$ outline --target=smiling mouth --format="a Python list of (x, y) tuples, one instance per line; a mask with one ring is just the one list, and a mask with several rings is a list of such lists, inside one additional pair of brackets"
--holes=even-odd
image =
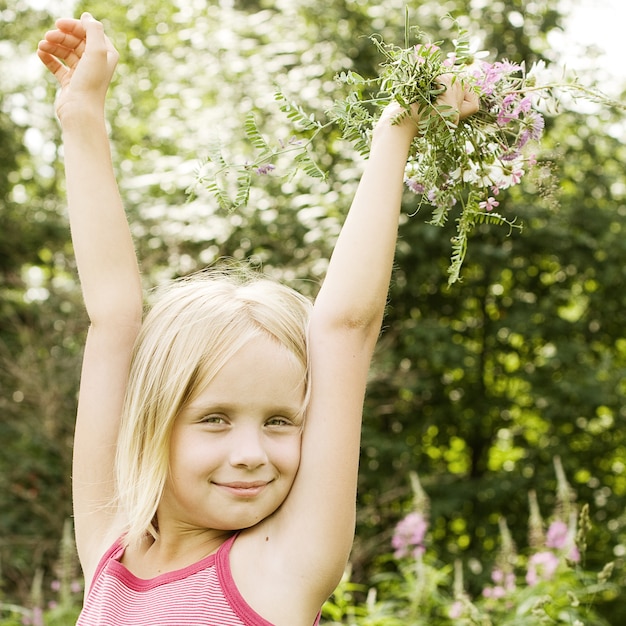
[(236, 497), (247, 498), (251, 498), (260, 494), (269, 483), (261, 481), (254, 482), (242, 482), (220, 483), (214, 483), (219, 487), (228, 493)]

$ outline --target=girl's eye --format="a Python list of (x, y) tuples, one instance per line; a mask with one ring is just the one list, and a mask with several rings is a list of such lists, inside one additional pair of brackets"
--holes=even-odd
[(226, 420), (223, 416), (219, 415), (207, 415), (201, 419), (201, 423), (213, 425), (219, 425), (226, 424)]
[(294, 422), (288, 418), (282, 417), (274, 417), (269, 419), (266, 423), (267, 426), (274, 427), (280, 427), (293, 426)]

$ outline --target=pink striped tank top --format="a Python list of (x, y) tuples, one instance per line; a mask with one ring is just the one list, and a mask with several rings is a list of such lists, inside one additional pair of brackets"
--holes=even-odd
[[(217, 552), (185, 568), (163, 574), (148, 580), (137, 578), (120, 562), (124, 549), (119, 540), (108, 550), (100, 561), (82, 611), (77, 622), (77, 626), (273, 626), (248, 605), (237, 589), (230, 570), (229, 554), (236, 535), (224, 542)], [(314, 626), (320, 622), (317, 617)]]

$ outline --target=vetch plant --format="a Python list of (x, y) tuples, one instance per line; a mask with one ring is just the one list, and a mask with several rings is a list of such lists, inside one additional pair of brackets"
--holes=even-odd
[[(263, 136), (252, 113), (245, 121), (244, 132), (256, 156), (241, 164), (227, 160), (218, 141), (207, 149), (208, 153), (198, 172), (198, 183), (212, 193), (223, 208), (233, 210), (247, 203), (251, 186), (257, 176), (292, 176), (298, 169), (315, 178), (323, 178), (327, 175), (316, 162), (311, 148), (317, 136), (329, 126), (338, 125), (344, 138), (363, 156), (368, 155), (372, 129), (386, 106), (394, 100), (404, 108), (396, 122), (416, 106), (419, 113), (418, 134), (412, 145), (406, 169), (406, 187), (417, 195), (415, 213), (425, 204), (433, 208), (429, 224), (442, 227), (452, 215), (456, 222), (456, 233), (453, 239), (448, 281), (450, 285), (458, 280), (467, 249), (469, 235), (479, 223), (503, 224), (510, 229), (520, 227), (515, 216), (500, 214), (498, 195), (505, 189), (517, 185), (536, 168), (538, 143), (544, 130), (543, 110), (556, 108), (563, 93), (624, 110), (626, 105), (612, 100), (597, 90), (582, 85), (575, 76), (542, 83), (545, 66), (539, 63), (530, 68), (506, 60), (484, 61), (484, 53), (470, 51), (469, 33), (457, 25), (458, 36), (445, 51), (442, 43), (424, 43), (424, 34), (409, 26), (407, 15), (404, 47), (387, 43), (377, 36), (370, 37), (382, 57), (379, 75), (368, 79), (353, 71), (342, 72), (335, 78), (348, 95), (336, 100), (327, 112), (327, 120), (323, 122), (281, 92), (276, 94), (276, 100), (293, 128), (291, 140), (272, 142)], [(445, 73), (470, 86), (480, 98), (479, 113), (457, 123), (456, 112), (435, 102), (444, 87), (438, 79)], [(292, 165), (287, 171), (278, 167), (279, 157), (293, 156)]]

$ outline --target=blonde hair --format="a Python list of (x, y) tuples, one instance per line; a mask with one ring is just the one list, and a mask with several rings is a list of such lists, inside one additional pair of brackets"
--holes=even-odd
[(157, 509), (169, 471), (169, 451), (172, 426), (182, 407), (195, 397), (228, 360), (253, 337), (270, 336), (291, 352), (302, 367), (308, 397), (307, 327), (312, 304), (308, 299), (292, 289), (252, 272), (240, 268), (205, 272), (176, 282), (160, 291), (158, 299), (146, 317), (135, 347), (119, 435), (116, 463), (117, 497), (127, 519), (126, 545), (139, 541), (148, 533), (157, 538), (158, 530), (154, 522)]

